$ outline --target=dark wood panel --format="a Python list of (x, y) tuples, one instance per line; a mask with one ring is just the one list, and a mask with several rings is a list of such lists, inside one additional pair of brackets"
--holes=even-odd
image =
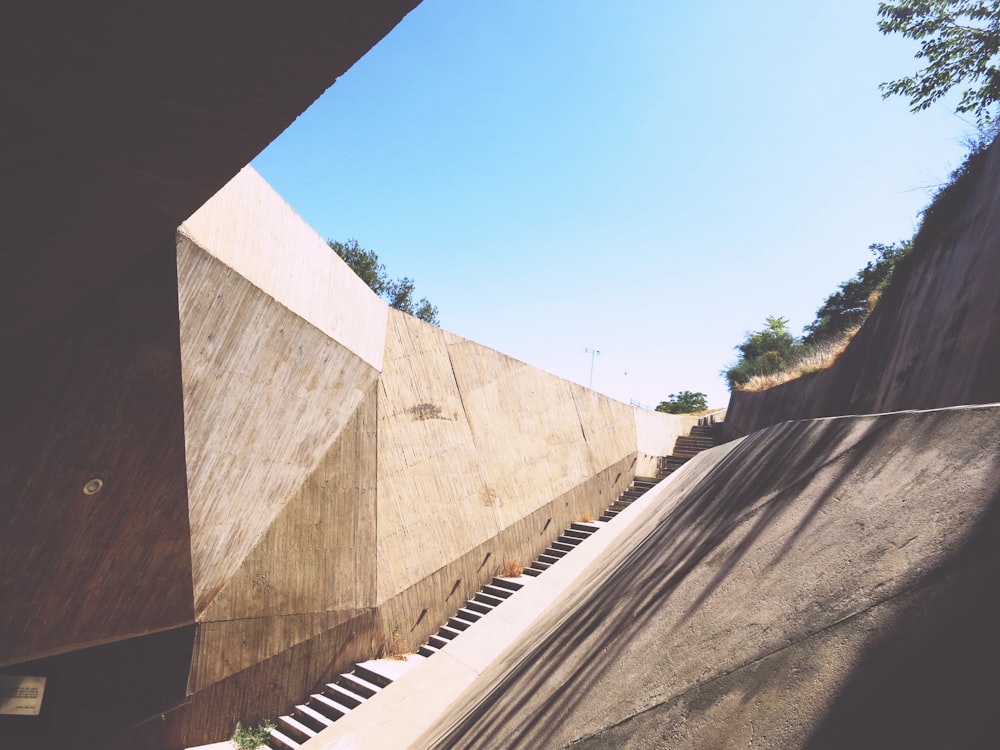
[[(9, 352), (4, 364), (4, 395), (0, 408), (4, 428), (0, 460), (0, 665), (192, 623), (193, 618), (176, 290), (173, 244), (167, 241), (95, 293), (94, 303), (84, 312)], [(84, 488), (95, 478), (104, 485), (91, 495)]]

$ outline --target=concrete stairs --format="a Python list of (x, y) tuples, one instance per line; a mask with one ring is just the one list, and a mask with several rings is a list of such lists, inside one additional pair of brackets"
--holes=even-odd
[(697, 425), (693, 427), (689, 435), (677, 437), (672, 455), (661, 457), (659, 471), (657, 479), (660, 480), (671, 474), (696, 455), (703, 451), (720, 444), (722, 440), (723, 422), (717, 422), (707, 425)]
[(527, 567), (520, 578), (495, 576), (449, 618), (414, 654), (373, 660), (356, 665), (352, 672), (340, 675), (287, 714), (279, 717), (268, 741), (268, 746), (274, 750), (297, 750), (303, 743), (376, 694), (395, 679), (444, 648), (455, 638), (582, 543), (657, 483), (657, 479), (636, 477), (629, 488), (595, 521), (574, 522)]

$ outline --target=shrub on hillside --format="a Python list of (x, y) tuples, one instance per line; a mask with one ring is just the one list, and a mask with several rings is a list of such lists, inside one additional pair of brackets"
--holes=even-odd
[(660, 402), (656, 407), (655, 411), (673, 414), (685, 414), (703, 411), (707, 409), (707, 394), (699, 392), (683, 391), (676, 394), (670, 394), (667, 400)]
[(739, 354), (737, 361), (721, 372), (731, 389), (746, 384), (752, 377), (769, 375), (784, 370), (793, 359), (800, 344), (787, 328), (788, 322), (786, 318), (768, 316), (763, 329), (748, 333), (743, 342), (735, 347)]

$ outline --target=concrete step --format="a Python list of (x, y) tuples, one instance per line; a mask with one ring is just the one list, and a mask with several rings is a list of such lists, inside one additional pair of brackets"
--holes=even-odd
[(508, 589), (512, 591), (520, 590), (524, 585), (524, 583), (515, 581), (509, 578), (499, 577), (494, 577), (491, 582), (491, 585), (502, 588)]
[(714, 436), (687, 435), (677, 437), (675, 443), (682, 444), (714, 445), (715, 440)]
[(571, 524), (570, 530), (584, 532), (589, 535), (598, 531), (600, 527), (596, 526), (591, 523), (575, 522)]
[(463, 607), (457, 611), (455, 617), (459, 618), (470, 623), (470, 624), (477, 621), (481, 618), (483, 613)]
[(450, 617), (447, 621), (447, 626), (452, 629), (458, 631), (465, 631), (473, 623), (456, 617)]
[(367, 681), (355, 674), (341, 674), (334, 682), (344, 689), (363, 699), (369, 698), (376, 694), (381, 689), (381, 687)]
[(444, 648), (448, 641), (442, 637), (435, 635), (431, 635), (428, 639), (427, 645), (436, 649), (440, 650)]
[(574, 547), (587, 538), (587, 535), (580, 534), (572, 536), (565, 533), (556, 540), (560, 543), (574, 546)]
[(677, 457), (683, 457), (690, 458), (701, 453), (709, 448), (696, 448), (676, 447), (670, 456)]
[(347, 691), (335, 683), (327, 683), (323, 689), (323, 694), (330, 698), (330, 699), (343, 706), (348, 710), (352, 709), (361, 704), (362, 699), (358, 696), (349, 691)]
[(351, 709), (344, 705), (324, 694), (311, 694), (309, 700), (310, 707), (327, 717), (335, 721)]
[(540, 562), (545, 563), (551, 565), (559, 561), (559, 557), (548, 555), (543, 553), (538, 557), (536, 562)]
[(550, 546), (545, 550), (543, 554), (548, 557), (560, 558), (567, 554), (565, 550), (560, 549)]
[(673, 447), (672, 455), (677, 455), (683, 453), (699, 453), (715, 446), (713, 445), (703, 445), (683, 443), (683, 444), (679, 443)]
[(480, 590), (481, 592), (494, 597), (502, 599), (506, 599), (514, 593), (513, 591), (504, 587), (498, 587), (491, 584), (485, 584)]
[(566, 552), (572, 551), (576, 546), (557, 541), (550, 544), (550, 549), (556, 549), (561, 551)]
[(661, 461), (662, 465), (678, 467), (684, 464), (690, 459), (686, 457), (670, 456), (666, 456)]
[(717, 423), (719, 424), (708, 427), (700, 426), (696, 426), (692, 428), (690, 435), (696, 437), (705, 437), (715, 439), (721, 439), (722, 431), (722, 423)]
[(532, 577), (536, 577), (541, 574), (542, 571), (537, 569), (533, 569), (529, 567), (524, 569), (523, 572), (526, 575)]
[(418, 655), (425, 657), (429, 657), (436, 653), (437, 653), (437, 649), (433, 649), (433, 648), (426, 645), (422, 645), (417, 651)]
[(366, 681), (381, 688), (388, 686), (392, 682), (392, 678), (377, 671), (378, 667), (369, 661), (368, 663), (356, 665), (353, 671), (357, 676), (362, 678)]
[(293, 711), (297, 718), (320, 731), (324, 728), (333, 724), (334, 720), (317, 710), (306, 704), (295, 705)]
[(299, 742), (303, 742), (315, 736), (318, 732), (293, 716), (287, 715), (278, 717), (277, 728), (284, 734)]
[(491, 607), (495, 607), (502, 603), (503, 598), (494, 596), (480, 591), (475, 594), (473, 598), (474, 601)]
[(448, 640), (452, 640), (456, 637), (461, 634), (461, 630), (448, 627), (445, 625), (439, 628), (437, 635)]
[(476, 599), (471, 599), (465, 604), (465, 609), (471, 610), (482, 615), (486, 614), (492, 610), (494, 605), (487, 604)]
[(287, 735), (276, 727), (269, 732), (271, 742), (279, 748), (285, 748), (288, 750), (298, 750), (301, 746), (301, 744)]

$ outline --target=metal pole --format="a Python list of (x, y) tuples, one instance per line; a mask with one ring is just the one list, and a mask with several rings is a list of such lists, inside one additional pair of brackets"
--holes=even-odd
[(592, 350), (588, 348), (585, 348), (585, 352), (591, 353), (591, 359), (590, 376), (589, 383), (588, 387), (592, 389), (593, 376), (594, 364), (594, 360), (595, 356), (601, 353), (599, 350)]

